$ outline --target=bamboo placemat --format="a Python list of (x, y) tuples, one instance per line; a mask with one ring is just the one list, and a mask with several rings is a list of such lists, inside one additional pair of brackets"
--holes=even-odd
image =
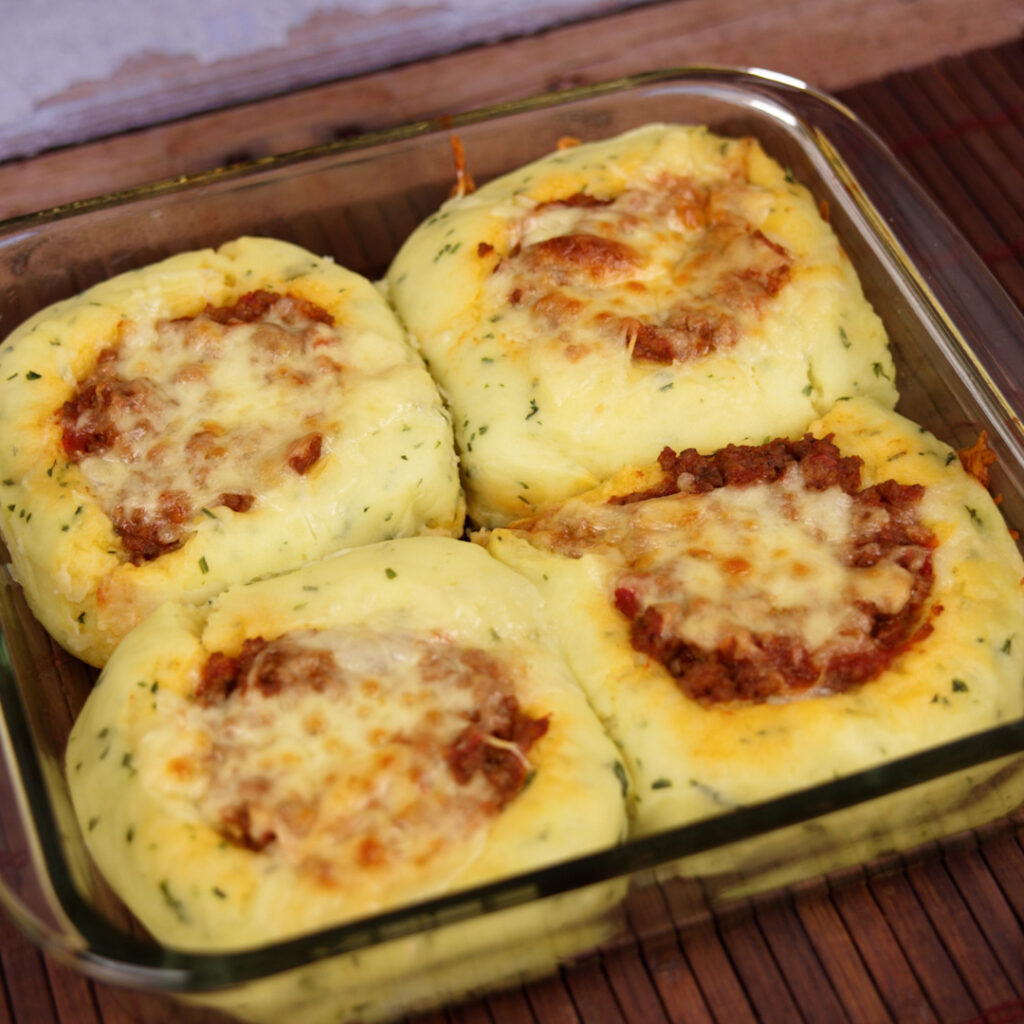
[(1024, 68), (1024, 39), (1001, 46), (948, 59), (916, 71), (899, 73), (846, 91), (839, 96), (885, 141), (944, 210), (1018, 305), (1024, 307)]
[[(1024, 1020), (1024, 814), (1012, 820), (935, 847), (931, 856), (906, 864), (897, 858), (880, 870), (854, 872), (840, 883), (822, 881), (781, 897), (749, 904), (708, 920), (702, 927), (674, 928), (659, 889), (648, 892), (644, 914), (664, 917), (665, 929), (544, 981), (418, 1018), (417, 1024), (881, 1024), (1010, 1024)], [(855, 87), (839, 96), (884, 139), (951, 218), (1016, 303), (1024, 309), (1024, 39)], [(122, 994), (82, 978), (36, 951), (0, 914), (0, 1024), (123, 1024), (144, 1020)]]

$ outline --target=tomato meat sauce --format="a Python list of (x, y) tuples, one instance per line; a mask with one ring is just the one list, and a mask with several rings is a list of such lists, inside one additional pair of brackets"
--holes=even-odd
[(930, 614), (923, 614), (933, 583), (932, 553), (937, 539), (919, 520), (917, 511), (924, 488), (888, 480), (866, 488), (860, 488), (861, 459), (842, 455), (829, 438), (819, 439), (808, 435), (797, 441), (777, 440), (761, 446), (730, 446), (706, 457), (692, 449), (676, 453), (666, 447), (658, 461), (665, 475), (661, 484), (647, 491), (616, 497), (614, 503), (623, 505), (681, 493), (705, 494), (721, 488), (774, 484), (789, 472), (799, 473), (804, 490), (818, 491), (836, 487), (851, 498), (851, 530), (844, 539), (839, 557), (850, 568), (867, 569), (888, 562), (904, 569), (912, 579), (905, 599), (897, 609), (860, 601), (860, 635), (811, 647), (798, 634), (734, 631), (709, 650), (694, 643), (672, 624), (678, 620), (678, 606), (652, 595), (652, 574), (630, 574), (614, 593), (615, 606), (630, 622), (631, 646), (664, 665), (685, 694), (705, 705), (737, 701), (760, 702), (811, 690), (839, 692), (877, 677), (904, 651), (931, 632)]
[[(224, 507), (238, 514), (250, 511), (258, 502), (258, 493), (289, 473), (301, 476), (310, 473), (324, 454), (323, 412), (343, 373), (338, 351), (341, 342), (331, 314), (308, 299), (256, 289), (229, 305), (208, 306), (196, 316), (164, 320), (151, 325), (122, 322), (116, 342), (101, 351), (94, 367), (57, 414), (65, 454), (81, 468), (121, 540), (127, 560), (139, 566), (181, 546), (202, 509)], [(260, 410), (246, 409), (244, 395), (255, 387), (264, 397)]]

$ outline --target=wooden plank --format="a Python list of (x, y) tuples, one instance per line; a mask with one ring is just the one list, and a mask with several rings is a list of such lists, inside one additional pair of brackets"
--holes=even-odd
[[(961, 851), (948, 859), (947, 868), (952, 883), (961, 897), (980, 933), (1010, 985), (1014, 996), (1024, 998), (1024, 952), (1021, 935), (1021, 922), (996, 876), (989, 868), (979, 848)], [(1024, 871), (1018, 885), (1017, 897), (1024, 900)], [(971, 974), (983, 965), (979, 964), (971, 967)]]
[(615, 997), (599, 960), (593, 959), (563, 974), (564, 982), (569, 990), (580, 1017), (587, 1024), (626, 1024), (628, 1019), (624, 1014)]
[(999, 836), (982, 844), (980, 853), (1008, 903), (1019, 921), (1024, 921), (1024, 850), (1014, 833)]
[(526, 989), (526, 998), (536, 1019), (544, 1024), (582, 1024), (581, 1019), (564, 984), (560, 974), (535, 982)]
[[(102, 1024), (138, 1024), (139, 1021), (158, 1020), (163, 1014), (172, 1019), (176, 1016), (183, 1016), (185, 1012), (179, 1009), (171, 1010), (164, 1003), (159, 1003), (152, 997), (148, 998), (97, 983), (93, 988)], [(72, 1017), (60, 1024), (77, 1024), (76, 1019)], [(33, 1021), (24, 1024), (37, 1024)]]
[(446, 1013), (449, 1024), (495, 1024), (485, 1004), (480, 1001), (474, 1001), (452, 1007)]
[(742, 920), (722, 926), (719, 930), (733, 966), (757, 1012), (760, 1024), (794, 1024), (805, 1019), (788, 985), (786, 977), (773, 956), (772, 951), (757, 928), (749, 920)]
[(95, 989), (87, 979), (68, 968), (47, 960), (46, 965), (50, 987), (53, 995), (57, 1019), (68, 1024), (93, 1024), (102, 1020), (95, 999)]
[(24, 941), (4, 913), (0, 918), (0, 964), (6, 984), (12, 1019), (18, 1022), (41, 1022), (58, 1021), (57, 1012), (43, 956), (39, 951)]
[[(908, 167), (925, 189), (929, 191), (941, 209), (947, 212), (969, 244), (986, 262), (993, 274), (1012, 297), (1024, 302), (1024, 264), (1010, 255), (1012, 240), (1005, 236), (977, 205), (975, 192), (962, 181), (933, 146), (916, 145), (907, 147), (903, 159)], [(857, 111), (866, 113), (868, 122), (877, 127), (884, 126), (883, 138), (893, 147), (898, 149), (904, 140), (920, 137), (917, 126), (910, 114), (904, 109), (888, 80), (883, 83), (870, 83), (856, 90), (853, 106)]]
[(643, 940), (641, 944), (642, 955), (670, 1020), (675, 1021), (685, 1020), (689, 1024), (714, 1024), (715, 1019), (710, 1011), (695, 974), (682, 952), (671, 929), (668, 934)]
[(522, 988), (514, 988), (487, 997), (486, 1003), (494, 1024), (530, 1024), (534, 1019), (524, 992)]
[[(934, 76), (899, 74), (889, 79), (887, 84), (906, 114), (917, 126), (919, 138), (931, 147), (939, 161), (957, 178), (979, 212), (992, 226), (999, 241), (991, 248), (999, 251), (1024, 232), (1024, 217), (1009, 196), (1019, 190), (1019, 173), (1002, 159), (991, 138), (971, 130), (978, 123), (973, 111), (956, 104), (957, 96), (949, 89), (941, 90), (940, 100), (930, 96), (923, 80)], [(989, 159), (991, 150), (995, 148), (995, 159)], [(984, 259), (987, 251), (980, 248)]]
[(669, 1018), (651, 978), (647, 971), (644, 960), (638, 947), (632, 944), (615, 950), (604, 957), (605, 972), (614, 995), (620, 1006), (625, 1007), (630, 1020), (641, 1020), (648, 1024), (669, 1024)]
[(1013, 119), (1019, 122), (1024, 115), (1024, 75), (1020, 72), (1024, 62), (1024, 39), (979, 52), (965, 54), (963, 59)]
[(727, 952), (718, 928), (712, 921), (702, 924), (695, 924), (680, 934), (680, 946), (695, 976), (708, 1008), (715, 1020), (737, 1024), (754, 1024), (759, 1021), (758, 1010), (745, 988)]
[(1004, 241), (995, 226), (985, 216), (979, 216), (971, 193), (932, 145), (918, 144), (923, 136), (917, 120), (903, 105), (897, 91), (900, 87), (893, 77), (882, 83), (872, 83), (857, 91), (858, 108), (868, 112), (869, 123), (885, 132), (883, 136), (894, 151), (902, 154), (904, 162), (914, 171), (919, 181), (932, 195), (944, 210), (964, 212), (959, 225), (973, 248), (980, 253), (997, 249)]
[(449, 1019), (443, 1009), (430, 1012), (410, 1018), (406, 1018), (407, 1024), (449, 1024)]
[(990, 182), (997, 185), (1019, 214), (1024, 212), (1024, 193), (1021, 189), (1020, 167), (1024, 167), (1024, 131), (1011, 105), (1000, 103), (965, 61), (946, 61), (917, 76), (917, 81), (936, 107), (947, 110), (954, 127), (948, 131), (950, 135), (960, 137), (973, 153)]
[[(974, 999), (981, 1008), (1004, 1004), (1015, 998), (1017, 994), (965, 900), (963, 894), (952, 881), (942, 862), (911, 864), (907, 869), (907, 878), (934, 930)], [(955, 863), (959, 865), (962, 858), (958, 857)]]
[(649, 884), (632, 893), (628, 902), (629, 927), (635, 936), (647, 969), (670, 1020), (686, 1020), (688, 1024), (714, 1024), (714, 1019), (706, 1002), (695, 973), (686, 958), (677, 940), (675, 923), (669, 914), (661, 886)]
[[(981, 54), (946, 60), (913, 76), (914, 81), (931, 102), (932, 133), (922, 132), (911, 114), (890, 100), (890, 80), (850, 90), (841, 97), (882, 136), (930, 191), (961, 231), (966, 235), (1014, 300), (1024, 306), (1024, 238), (1020, 218), (1024, 203), (1024, 89), (1024, 43), (1015, 42)], [(977, 202), (984, 202), (993, 185), (1002, 186), (1002, 201), (1014, 209), (1008, 222), (998, 219), (985, 239), (973, 236), (981, 225), (992, 223), (990, 215), (980, 226), (976, 217)], [(948, 154), (963, 168), (964, 148), (971, 150), (976, 164), (952, 191), (931, 176), (959, 181), (952, 168), (944, 162)]]
[(857, 1022), (845, 1009), (832, 983), (826, 966), (820, 961), (791, 900), (777, 899), (756, 910), (758, 926), (801, 1013), (811, 1022), (828, 1021), (839, 1024), (846, 1021)]
[(319, 144), (356, 131), (384, 127), (662, 67), (709, 63), (766, 67), (801, 78), (830, 92), (901, 69), (923, 65), (939, 57), (1016, 38), (1024, 31), (1024, 6), (1017, 0), (878, 0), (866, 6), (853, 0), (763, 0), (755, 6), (744, 0), (668, 0), (592, 21), (573, 24), (494, 46), (484, 46), (271, 98), (257, 105), (245, 104), (0, 166), (0, 218), (230, 163)]
[[(883, 1001), (876, 986), (882, 973), (883, 993), (887, 992), (885, 972), (870, 971), (875, 948), (873, 943), (865, 957), (862, 943), (855, 942), (856, 934), (841, 912), (845, 906), (860, 909), (865, 895), (849, 884), (830, 898), (827, 891), (797, 899), (795, 909), (814, 949), (847, 1013), (853, 1021), (885, 1022), (892, 1020), (888, 1008), (894, 1005), (893, 999)], [(883, 944), (886, 938), (884, 921), (879, 929), (877, 921), (858, 914), (853, 923), (859, 931), (869, 924), (871, 939)], [(913, 988), (909, 990), (897, 989), (900, 999), (906, 994), (913, 995)], [(900, 1021), (913, 1019), (895, 1014), (895, 1019)], [(900, 978), (901, 982), (909, 979), (907, 971)]]
[[(128, 57), (111, 75), (88, 75), (90, 68), (105, 69), (105, 62), (82, 62), (85, 78), (42, 100), (26, 118), (0, 126), (0, 159), (89, 140), (241, 102), (258, 100), (449, 53), (495, 39), (558, 31), (566, 22), (590, 20), (641, 3), (654, 8), (667, 6), (646, 0), (555, 0), (547, 4), (481, 5), (454, 19), (444, 7), (392, 5), (370, 14), (326, 7), (303, 23), (291, 25), (286, 44), (262, 48), (240, 37), (237, 56), (204, 61), (195, 54), (151, 52)], [(846, 0), (752, 5), (691, 0), (684, 19), (669, 21), (663, 11), (639, 11), (641, 22), (625, 19), (617, 24), (630, 46), (624, 53), (596, 54), (618, 60), (653, 41), (634, 26), (639, 23), (663, 24), (664, 62), (697, 61), (760, 63), (793, 73), (813, 60), (816, 73), (803, 76), (825, 83), (841, 66), (848, 76), (877, 77), (897, 58), (904, 66), (924, 62), (936, 53), (990, 44), (1021, 29), (1010, 4), (986, 0), (969, 22), (966, 2), (945, 3), (936, 18), (928, 19), (926, 3), (899, 4), (889, 0), (858, 6)], [(860, 33), (873, 44), (856, 61), (849, 45), (837, 46), (856, 17)], [(581, 52), (566, 46), (561, 55), (568, 74), (580, 74), (572, 58)], [(792, 25), (799, 24), (806, 47), (791, 47)], [(50, 52), (42, 44), (38, 56), (45, 60)], [(912, 27), (912, 37), (896, 34)], [(964, 30), (969, 39), (955, 37)]]
[(956, 966), (936, 933), (932, 922), (921, 906), (904, 873), (894, 873), (870, 879), (868, 885), (899, 945), (906, 953), (907, 959), (939, 1021), (968, 1021), (979, 1014), (982, 1008), (975, 1003)]

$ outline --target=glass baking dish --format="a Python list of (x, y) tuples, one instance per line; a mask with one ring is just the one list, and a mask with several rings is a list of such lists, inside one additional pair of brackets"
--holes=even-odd
[[(712, 910), (854, 865), (924, 849), (934, 840), (1010, 815), (1024, 802), (1024, 719), (877, 767), (565, 863), (262, 948), (226, 955), (201, 955), (161, 948), (130, 918), (91, 866), (62, 777), (62, 753), (69, 728), (95, 675), (53, 644), (25, 607), (17, 585), (0, 569), (0, 734), (4, 771), (0, 784), (0, 899), (25, 933), (56, 959), (127, 992), (142, 1018), (153, 1019), (152, 1000), (159, 1000), (161, 1019), (206, 1020), (209, 1006), (244, 1020), (330, 1021), (390, 1018), (551, 972), (560, 964), (661, 929), (684, 929)], [(219, 244), (241, 234), (264, 234), (296, 242), (371, 277), (379, 277), (407, 234), (443, 201), (455, 180), (450, 138), (457, 133), (478, 183), (546, 153), (564, 136), (596, 140), (654, 120), (704, 124), (725, 135), (752, 134), (822, 202), (889, 334), (896, 359), (902, 411), (958, 449), (971, 446), (983, 429), (997, 458), (991, 481), (1009, 525), (1024, 523), (1024, 432), (1020, 420), (1024, 320), (973, 252), (872, 133), (841, 105), (790, 78), (756, 70), (689, 68), (655, 72), (339, 142), (332, 145), (90, 200), (0, 223), (0, 333), (5, 334), (35, 311), (113, 274), (189, 249)], [(650, 911), (653, 886), (662, 892), (657, 914)]]

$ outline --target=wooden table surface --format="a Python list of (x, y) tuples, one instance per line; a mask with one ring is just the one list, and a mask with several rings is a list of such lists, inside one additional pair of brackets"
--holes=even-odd
[[(879, 3), (765, 1), (755, 8), (742, 0), (682, 0), (651, 5), (521, 39), (397, 67), (0, 164), (0, 218), (154, 180), (322, 142), (349, 133), (642, 70), (691, 63), (735, 63), (780, 69), (835, 93), (880, 134), (953, 220), (1015, 302), (1024, 308), (1024, 4), (1019, 0), (885, 0)], [(1024, 815), (940, 847), (931, 858), (801, 893), (713, 921), (698, 933), (672, 929), (534, 985), (429, 1015), (422, 1021), (500, 1024), (642, 1024), (736, 1022), (1008, 1024), (1024, 1020)], [(86, 981), (40, 954), (0, 915), (0, 1024), (118, 1024), (147, 1019), (111, 989)]]

